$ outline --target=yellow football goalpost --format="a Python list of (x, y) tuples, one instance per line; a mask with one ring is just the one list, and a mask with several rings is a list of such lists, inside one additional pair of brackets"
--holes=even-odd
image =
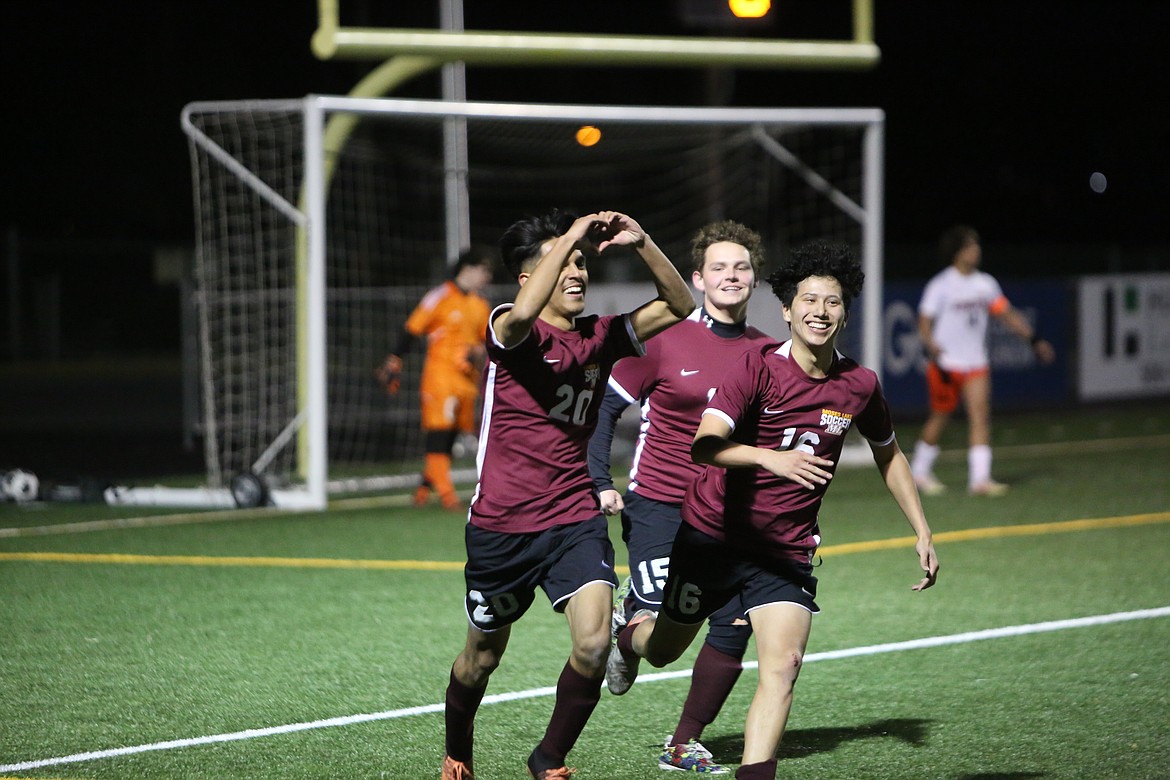
[[(461, 14), (456, 30), (389, 29), (340, 26), (339, 0), (318, 0), (318, 28), (311, 39), (311, 51), (320, 59), (385, 60), (349, 91), (349, 97), (383, 97), (411, 79), (450, 63), (501, 66), (556, 66), (577, 65), (698, 67), (717, 66), (750, 68), (863, 70), (877, 66), (881, 54), (873, 39), (873, 0), (852, 0), (853, 40), (738, 39), (734, 38), (637, 36), (462, 30)], [(332, 163), (360, 120), (356, 114), (333, 114), (326, 123), (323, 135), (324, 177), (327, 182), (332, 177)], [(298, 401), (300, 409), (306, 409), (309, 378), (307, 306), (298, 305)], [(297, 298), (302, 304), (307, 296), (308, 262), (307, 236), (301, 226), (297, 242)], [(309, 430), (303, 424), (297, 431), (300, 475), (309, 480)], [(441, 0), (442, 4), (455, 4), (461, 9), (462, 0)], [(450, 7), (443, 8), (444, 14), (451, 15)]]
[[(532, 66), (586, 65), (834, 69), (857, 70), (876, 66), (880, 55), (872, 39), (872, 0), (853, 0), (853, 41), (814, 41), (463, 31), (462, 0), (439, 0), (442, 31), (348, 28), (339, 25), (338, 0), (319, 0), (320, 24), (311, 44), (318, 56), (380, 61), (345, 97), (316, 95), (299, 100), (191, 103), (183, 109), (182, 123), (190, 142), (200, 204), (199, 219), (210, 247), (204, 317), (219, 317), (217, 330), (202, 326), (208, 489), (124, 489), (116, 503), (210, 505), (271, 503), (286, 508), (324, 508), (330, 491), (388, 489), (412, 474), (365, 478), (329, 482), (329, 382), (342, 383), (344, 444), (338, 462), (363, 464), (372, 436), (400, 419), (371, 416), (354, 373), (329, 365), (325, 228), (327, 192), (350, 142), (359, 121), (411, 116), (442, 132), (442, 158), (428, 161), (434, 192), (443, 197), (443, 216), (420, 233), (412, 221), (403, 241), (446, 243), (448, 261), (467, 242), (469, 229), (466, 124), (504, 116), (539, 123), (611, 122), (615, 129), (643, 124), (698, 128), (709, 141), (711, 127), (738, 128), (725, 137), (740, 181), (760, 181), (765, 205), (795, 194), (755, 166), (770, 162), (785, 170), (805, 198), (791, 214), (768, 211), (780, 232), (828, 218), (817, 230), (858, 231), (867, 275), (880, 281), (884, 114), (878, 109), (742, 109), (713, 107), (589, 106), (468, 103), (462, 81), (465, 64)], [(387, 318), (370, 315), (367, 300), (343, 284), (336, 356), (340, 366), (368, 360), (373, 333)], [(841, 157), (825, 158), (824, 173), (803, 161), (804, 148), (780, 144), (770, 128), (814, 128), (849, 134), (857, 168), (840, 169)], [(867, 285), (862, 303), (861, 351), (864, 362), (880, 361), (881, 283)], [(685, 194), (710, 178), (704, 155), (667, 156), (654, 171), (683, 179), (674, 184)], [(442, 67), (443, 102), (383, 99), (406, 81)], [(363, 215), (344, 213), (355, 193), (345, 191), (340, 202), (344, 218), (368, 231)], [(336, 252), (364, 254), (366, 246), (342, 244)], [(269, 249), (291, 239), (293, 256)], [(402, 447), (407, 440), (395, 428), (390, 447)], [(810, 137), (796, 134), (792, 142), (802, 144)], [(222, 490), (228, 476), (233, 490)]]
[(873, 40), (872, 0), (853, 0), (853, 41), (637, 36), (400, 29), (354, 28), (340, 27), (338, 0), (319, 0), (319, 27), (312, 39), (312, 50), (319, 58), (370, 59), (405, 56), (431, 58), (437, 63), (456, 61), (478, 65), (569, 65), (672, 66), (687, 67), (717, 65), (762, 68), (856, 69), (874, 67), (881, 55)]

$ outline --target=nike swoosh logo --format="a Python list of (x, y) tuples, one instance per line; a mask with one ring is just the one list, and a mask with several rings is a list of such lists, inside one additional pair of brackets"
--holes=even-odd
[(783, 413), (784, 409), (773, 409), (765, 407), (763, 411), (766, 414), (778, 414)]
[(692, 370), (682, 369), (679, 374), (684, 377), (693, 375), (699, 373), (699, 370)]
[(562, 362), (558, 359), (554, 359), (544, 358), (544, 362), (548, 364), (556, 364), (560, 362)]

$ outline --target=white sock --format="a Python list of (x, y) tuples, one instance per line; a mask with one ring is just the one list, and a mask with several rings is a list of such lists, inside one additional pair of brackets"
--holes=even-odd
[(911, 467), (914, 476), (922, 478), (933, 475), (933, 467), (938, 457), (940, 450), (939, 446), (929, 444), (922, 440), (917, 440), (914, 450)]
[(969, 476), (969, 488), (991, 480), (992, 451), (990, 445), (976, 445), (969, 448), (968, 456)]

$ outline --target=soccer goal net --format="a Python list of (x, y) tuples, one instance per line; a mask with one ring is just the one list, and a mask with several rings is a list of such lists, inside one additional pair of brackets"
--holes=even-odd
[[(254, 485), (275, 505), (322, 507), (332, 492), (413, 485), (423, 447), (417, 391), (423, 355), (407, 355), (400, 393), (388, 397), (372, 373), (394, 347), (409, 311), (427, 290), (445, 278), (456, 252), (469, 241), (494, 245), (504, 228), (520, 217), (559, 207), (580, 212), (611, 208), (632, 214), (688, 275), (690, 237), (703, 223), (732, 218), (759, 230), (773, 261), (790, 246), (818, 236), (848, 241), (863, 256), (867, 272), (866, 300), (856, 302), (844, 350), (878, 369), (883, 115), (876, 109), (737, 109), (499, 104), (312, 96), (301, 100), (197, 103), (185, 107), (181, 121), (190, 142), (197, 228), (195, 275), (203, 439), (209, 491), (226, 491), (242, 474), (256, 477)], [(595, 311), (635, 290), (641, 303), (653, 287), (638, 263), (592, 265), (590, 303)], [(787, 335), (771, 292), (762, 287), (749, 314), (755, 324), (779, 337)], [(488, 293), (493, 302), (512, 298), (514, 284), (501, 269)]]

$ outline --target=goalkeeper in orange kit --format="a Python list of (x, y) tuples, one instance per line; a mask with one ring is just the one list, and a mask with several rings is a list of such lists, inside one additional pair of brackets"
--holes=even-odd
[(421, 409), (426, 451), (421, 483), (414, 496), (414, 503), (419, 506), (426, 504), (434, 492), (446, 509), (458, 509), (460, 503), (451, 478), (451, 462), (454, 443), (460, 433), (473, 434), (476, 426), (475, 408), (484, 356), (484, 341), (490, 306), (479, 293), (492, 279), (492, 250), (474, 246), (461, 254), (452, 270), (452, 278), (427, 292), (409, 316), (395, 352), (389, 355), (376, 374), (388, 393), (395, 394), (399, 391), (403, 357), (419, 338), (426, 337), (427, 349), (420, 386)]

